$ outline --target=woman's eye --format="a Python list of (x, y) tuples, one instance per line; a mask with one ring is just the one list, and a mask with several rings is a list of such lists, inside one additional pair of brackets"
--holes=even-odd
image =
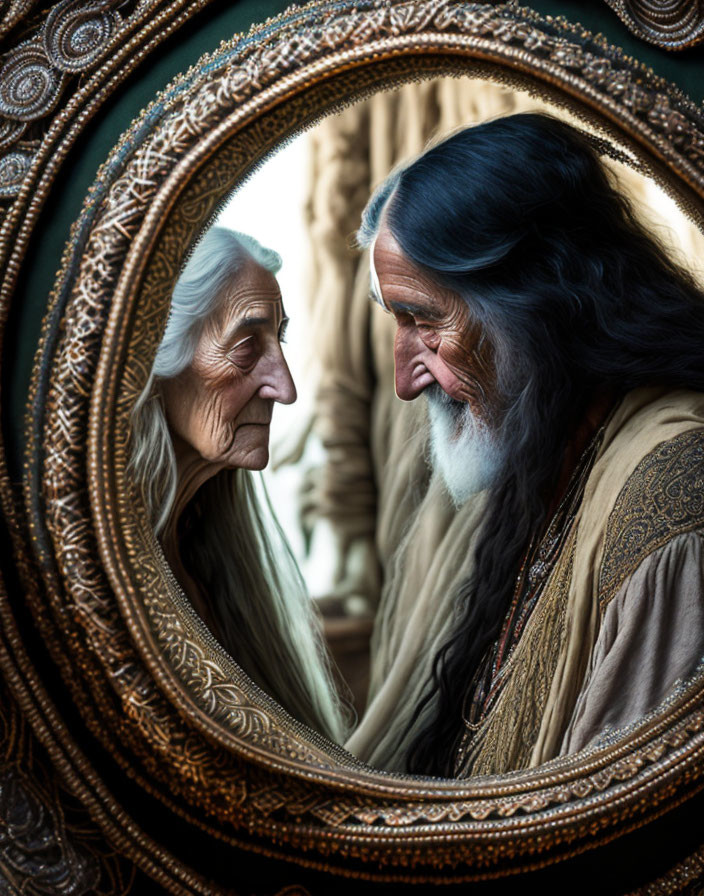
[(239, 368), (244, 369), (251, 368), (257, 360), (258, 354), (256, 340), (254, 336), (250, 336), (237, 344), (228, 354), (228, 359)]

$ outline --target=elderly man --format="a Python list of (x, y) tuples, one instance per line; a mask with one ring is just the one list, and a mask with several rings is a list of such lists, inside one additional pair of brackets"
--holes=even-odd
[(677, 680), (692, 675), (704, 653), (702, 536), (704, 525), (704, 294), (643, 229), (610, 181), (590, 142), (573, 128), (545, 115), (514, 115), (459, 132), (387, 178), (369, 201), (358, 237), (370, 250), (372, 295), (396, 319), (395, 362), (397, 395), (404, 400), (427, 397), (432, 436), (432, 459), (458, 506), (475, 495), (484, 502), (469, 572), (457, 590), (451, 635), (435, 655), (432, 675), (388, 766), (418, 773), (452, 776), (499, 772), (534, 765), (597, 741), (608, 731), (638, 720), (669, 694)]

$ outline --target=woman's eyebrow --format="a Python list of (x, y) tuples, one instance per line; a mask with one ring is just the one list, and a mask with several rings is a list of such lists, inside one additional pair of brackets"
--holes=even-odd
[(265, 325), (271, 323), (274, 318), (271, 316), (246, 316), (237, 323), (237, 327), (252, 327)]
[(264, 316), (256, 314), (246, 314), (242, 317), (238, 317), (227, 326), (219, 341), (223, 344), (228, 344), (236, 335), (241, 329), (250, 329), (271, 324), (273, 317), (272, 315)]

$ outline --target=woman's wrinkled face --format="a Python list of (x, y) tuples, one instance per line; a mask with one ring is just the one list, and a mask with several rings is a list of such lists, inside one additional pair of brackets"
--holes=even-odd
[(269, 428), (274, 402), (289, 404), (296, 400), (296, 390), (281, 347), (287, 320), (284, 314), (279, 287), (274, 276), (252, 260), (248, 259), (203, 327), (191, 364), (178, 376), (162, 383), (167, 419), (175, 442), (180, 439), (195, 450), (203, 460), (223, 467), (261, 469), (269, 462)]

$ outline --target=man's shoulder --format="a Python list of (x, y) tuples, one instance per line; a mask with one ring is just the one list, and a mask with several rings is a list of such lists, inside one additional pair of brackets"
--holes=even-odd
[(678, 536), (704, 527), (704, 426), (697, 426), (659, 443), (643, 457), (624, 483), (608, 518), (598, 587), (601, 612), (628, 576), (632, 574), (646, 557)]

